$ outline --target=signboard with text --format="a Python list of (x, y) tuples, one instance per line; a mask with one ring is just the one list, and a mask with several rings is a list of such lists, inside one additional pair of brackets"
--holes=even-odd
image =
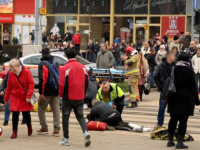
[(162, 17), (162, 23), (161, 28), (162, 26), (161, 33), (162, 38), (165, 35), (166, 31), (169, 39), (169, 42), (173, 41), (173, 39), (174, 35), (178, 35), (180, 37), (181, 32), (185, 32), (185, 17), (173, 16), (170, 16), (166, 17)]
[(0, 0), (0, 13), (13, 13), (13, 0)]
[(0, 13), (0, 23), (14, 23), (14, 15), (3, 15), (5, 14), (1, 15)]

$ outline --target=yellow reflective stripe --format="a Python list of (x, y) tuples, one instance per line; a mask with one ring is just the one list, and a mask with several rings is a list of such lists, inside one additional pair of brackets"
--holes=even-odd
[(126, 73), (126, 75), (129, 74), (139, 72), (139, 69), (132, 71)]
[(136, 98), (138, 96), (135, 94), (131, 94), (130, 97)]
[(98, 122), (97, 125), (98, 128), (100, 122)]

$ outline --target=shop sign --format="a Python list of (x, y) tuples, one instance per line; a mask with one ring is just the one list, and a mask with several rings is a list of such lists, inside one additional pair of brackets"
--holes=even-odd
[(14, 23), (14, 15), (1, 15), (0, 13), (0, 23)]
[(40, 8), (40, 15), (46, 15), (46, 8)]
[(13, 1), (11, 0), (0, 0), (0, 13), (13, 13)]
[(174, 35), (178, 35), (180, 38), (180, 33), (185, 31), (185, 17), (171, 16), (167, 17), (162, 17), (162, 23), (161, 28), (162, 26), (161, 33), (162, 38), (165, 35), (166, 31), (170, 42), (174, 40), (173, 39)]
[(151, 0), (150, 3), (150, 14), (167, 14), (165, 15), (172, 14), (186, 14), (186, 0)]
[(147, 14), (148, 12), (148, 0), (115, 0), (115, 13), (118, 14)]

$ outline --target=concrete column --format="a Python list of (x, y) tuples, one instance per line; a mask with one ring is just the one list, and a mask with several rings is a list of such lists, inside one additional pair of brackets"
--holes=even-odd
[(42, 17), (40, 14), (40, 8), (44, 7), (43, 6), (43, 0), (35, 0), (35, 42), (34, 40), (36, 46), (37, 45), (42, 45), (42, 26), (40, 25), (40, 21)]
[(110, 0), (110, 43), (111, 45), (114, 41), (114, 9), (115, 7), (114, 0)]

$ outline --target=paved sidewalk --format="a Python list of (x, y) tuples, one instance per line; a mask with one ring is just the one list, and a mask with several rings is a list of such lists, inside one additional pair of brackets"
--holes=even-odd
[[(27, 129), (26, 125), (19, 124), (18, 139), (10, 139), (12, 131), (12, 122), (10, 121), (8, 126), (3, 127), (3, 134), (0, 138), (0, 150), (35, 150), (57, 150), (55, 149), (63, 150), (67, 149), (72, 150), (80, 150), (85, 149), (84, 145), (83, 136), (81, 129), (77, 121), (73, 112), (71, 113), (70, 122), (70, 142), (71, 146), (68, 147), (64, 146), (60, 146), (56, 143), (62, 139), (62, 129), (60, 133), (60, 137), (54, 137), (50, 135), (53, 131), (53, 116), (51, 112), (46, 113), (46, 116), (49, 127), (49, 135), (36, 135), (36, 130), (40, 128), (37, 112), (32, 112), (32, 121), (34, 133), (30, 138), (27, 134)], [(174, 150), (176, 147), (168, 148), (166, 147), (167, 141), (154, 140), (150, 139), (150, 134), (147, 132), (143, 133), (139, 133), (124, 131), (90, 131), (92, 144), (88, 149), (97, 150), (160, 150)], [(156, 124), (157, 120), (158, 102), (159, 93), (153, 91), (150, 96), (144, 96), (144, 101), (140, 103), (138, 108), (130, 109), (124, 108), (122, 117), (124, 121), (153, 128)], [(190, 148), (190, 150), (200, 150), (200, 132), (199, 128), (200, 124), (200, 118), (199, 107), (196, 107), (195, 116), (189, 118), (188, 128), (188, 132), (194, 137), (195, 141), (186, 143)], [(4, 117), (4, 112), (0, 112), (0, 126), (2, 126)], [(169, 118), (169, 114), (166, 113), (165, 122), (164, 126), (167, 126)], [(89, 109), (84, 111), (84, 116), (89, 113)], [(21, 122), (22, 116), (20, 116), (20, 124)], [(13, 118), (11, 116), (10, 120)]]

